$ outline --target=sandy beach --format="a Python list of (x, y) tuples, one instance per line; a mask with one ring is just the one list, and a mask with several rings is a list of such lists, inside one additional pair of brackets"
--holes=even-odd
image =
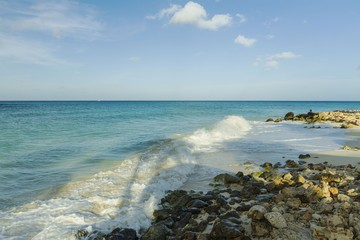
[[(308, 161), (314, 163), (319, 163), (328, 162), (329, 164), (336, 165), (344, 165), (351, 164), (355, 166), (356, 165), (360, 163), (360, 151), (351, 150), (335, 149), (336, 150), (320, 152), (312, 154), (311, 153), (311, 158), (306, 161)], [(345, 143), (345, 146), (348, 146), (352, 148), (359, 148), (360, 146), (360, 128), (353, 128), (351, 129), (346, 129), (346, 134), (349, 140)]]

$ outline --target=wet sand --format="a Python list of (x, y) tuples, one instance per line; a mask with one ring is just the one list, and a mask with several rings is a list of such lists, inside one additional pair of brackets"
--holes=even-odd
[[(345, 165), (349, 164), (356, 165), (360, 163), (360, 151), (349, 150), (345, 150), (339, 149), (340, 150), (336, 150), (320, 152), (311, 154), (311, 158), (306, 161), (309, 161), (315, 163), (320, 163), (327, 162), (334, 165)], [(359, 149), (360, 145), (360, 128), (355, 128), (353, 129), (349, 129), (345, 130), (349, 140), (345, 143), (345, 145), (353, 148), (358, 147)]]

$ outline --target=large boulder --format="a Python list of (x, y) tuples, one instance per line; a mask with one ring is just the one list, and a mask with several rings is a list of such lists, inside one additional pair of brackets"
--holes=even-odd
[(285, 114), (287, 115), (284, 116), (284, 120), (293, 120), (295, 115), (294, 114), (293, 112), (289, 112)]
[(210, 235), (211, 239), (233, 239), (237, 238), (241, 239), (240, 237), (244, 236), (244, 229), (240, 224), (236, 224), (228, 220), (221, 220), (215, 223)]
[(264, 214), (268, 212), (267, 211), (266, 208), (260, 205), (254, 205), (254, 206), (250, 208), (247, 215), (248, 215), (248, 217), (254, 220), (259, 220), (264, 219)]
[(220, 174), (214, 177), (214, 181), (219, 182), (224, 182), (222, 183), (227, 184), (240, 183), (241, 179), (242, 178), (236, 177), (238, 176), (231, 175), (227, 173), (222, 173), (224, 174)]
[(279, 229), (287, 227), (287, 223), (285, 219), (281, 213), (277, 212), (267, 212), (269, 213), (265, 213), (264, 216), (272, 226)]

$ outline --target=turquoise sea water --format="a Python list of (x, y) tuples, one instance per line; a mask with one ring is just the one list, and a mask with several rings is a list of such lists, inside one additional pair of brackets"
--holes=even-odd
[(218, 172), (225, 170), (234, 171), (240, 169), (244, 161), (251, 161), (256, 165), (265, 161), (283, 161), (282, 157), (295, 158), (298, 153), (333, 149), (339, 147), (346, 140), (342, 130), (324, 127), (318, 130), (304, 129), (303, 124), (285, 123), (263, 123), (267, 117), (281, 117), (287, 112), (303, 113), (310, 111), (329, 111), (337, 109), (360, 109), (360, 102), (0, 102), (0, 239), (54, 239), (70, 239), (76, 229), (89, 226), (95, 229), (106, 229), (120, 223), (139, 229), (148, 225), (153, 209), (166, 190), (187, 186), (201, 189), (201, 183)]

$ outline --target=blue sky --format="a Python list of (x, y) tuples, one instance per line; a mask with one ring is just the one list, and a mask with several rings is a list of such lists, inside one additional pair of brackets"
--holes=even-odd
[(0, 0), (0, 100), (232, 100), (360, 100), (360, 13), (360, 1), (310, 0), (268, 0), (225, 0), (169, 1), (163, 0), (93, 1), (12, 1)]

